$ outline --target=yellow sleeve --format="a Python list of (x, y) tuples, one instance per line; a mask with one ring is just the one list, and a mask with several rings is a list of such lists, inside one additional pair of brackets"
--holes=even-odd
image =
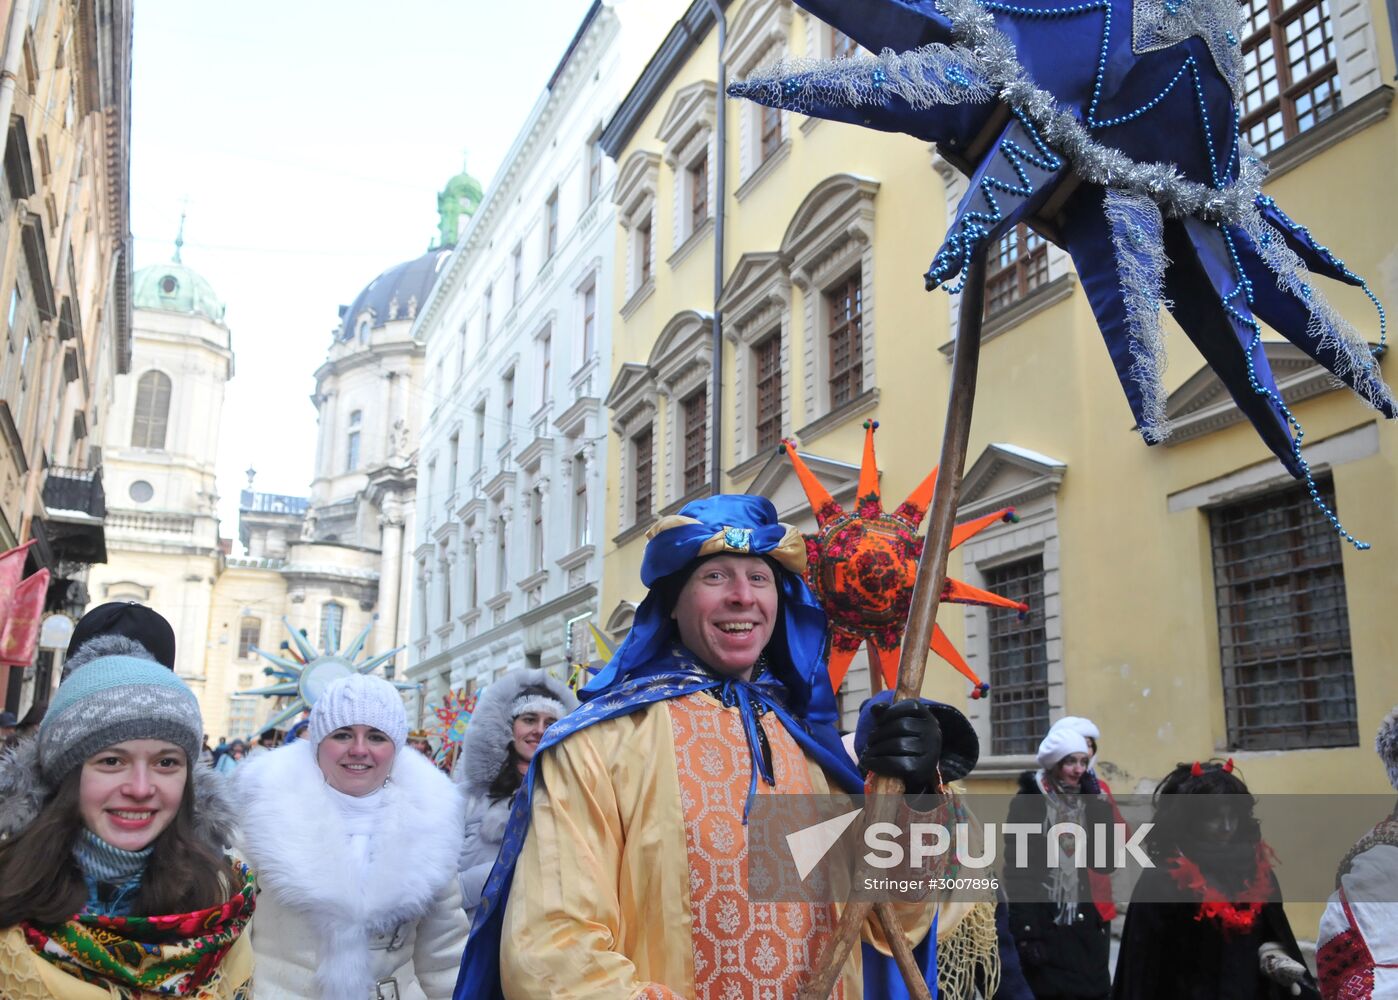
[(531, 823), (517, 866), (504, 917), (501, 957), (502, 987), (508, 1000), (571, 1000), (630, 1000), (640, 997), (668, 1000), (678, 995), (662, 985), (641, 981), (632, 962), (617, 950), (623, 918), (617, 885), (625, 842), (616, 794), (605, 760), (598, 752), (590, 732), (582, 730), (548, 751), (541, 760), (533, 798)]

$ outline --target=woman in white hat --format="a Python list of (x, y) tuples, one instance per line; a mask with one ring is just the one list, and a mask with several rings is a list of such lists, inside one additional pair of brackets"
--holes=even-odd
[(1023, 772), (1019, 780), (1019, 790), (1009, 809), (1008, 822), (1037, 824), (1044, 832), (1059, 823), (1078, 824), (1088, 835), (1077, 843), (1064, 836), (1059, 841), (1059, 865), (1049, 866), (1047, 833), (1007, 838), (1006, 888), (1009, 896), (1009, 924), (1015, 938), (1022, 969), (1038, 1000), (1105, 1000), (1111, 989), (1109, 967), (1110, 929), (1091, 900), (1086, 866), (1079, 867), (1078, 852), (1083, 851), (1089, 861), (1095, 856), (1094, 831), (1107, 828), (1111, 821), (1110, 809), (1088, 777), (1091, 752), (1085, 736), (1072, 727), (1054, 727), (1041, 743), (1037, 755), (1040, 770)]
[(460, 883), (465, 910), (471, 914), (479, 904), (482, 890), (500, 850), (513, 801), (545, 730), (577, 706), (578, 700), (566, 684), (540, 669), (520, 669), (508, 673), (484, 689), (465, 733), (454, 776), (464, 789), (467, 806), (460, 865)]
[(236, 786), (244, 804), (243, 847), (263, 890), (252, 929), (259, 1000), (445, 1000), (451, 996), (467, 929), (455, 876), (462, 818), (458, 789), (421, 754), (406, 751), (407, 723), (401, 697), (392, 685), (378, 677), (355, 674), (332, 683), (314, 705), (305, 738), (247, 761), (236, 773)]

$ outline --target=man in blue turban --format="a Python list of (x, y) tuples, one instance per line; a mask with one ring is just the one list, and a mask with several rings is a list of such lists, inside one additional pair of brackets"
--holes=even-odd
[[(803, 581), (807, 549), (797, 529), (779, 522), (770, 500), (750, 495), (720, 495), (689, 504), (651, 527), (640, 576), (650, 592), (638, 608), (632, 630), (605, 668), (583, 691), (584, 705), (549, 728), (518, 797), (466, 952), (455, 998), (630, 998), (794, 996), (834, 929), (838, 911), (826, 903), (755, 903), (747, 897), (747, 813), (755, 795), (861, 792), (865, 771), (899, 777), (911, 792), (929, 791), (968, 772), (977, 758), (973, 731), (956, 710), (914, 700), (873, 710), (858, 767), (840, 743), (835, 701), (824, 662), (825, 616)], [(843, 996), (850, 1000), (864, 995), (864, 956), (856, 950), (841, 973)], [(927, 937), (933, 906), (900, 907), (914, 940)], [(880, 927), (869, 925), (864, 939), (887, 955)]]

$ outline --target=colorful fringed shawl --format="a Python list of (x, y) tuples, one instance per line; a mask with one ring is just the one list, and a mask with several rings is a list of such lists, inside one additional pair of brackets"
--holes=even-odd
[(237, 861), (231, 863), (232, 884), (240, 888), (225, 902), (206, 909), (180, 914), (139, 917), (114, 917), (83, 913), (55, 927), (40, 927), (27, 923), (21, 924), (28, 946), (38, 955), (69, 974), (91, 984), (115, 989), (124, 1000), (142, 993), (174, 997), (198, 996), (200, 988), (212, 977), (225, 955), (244, 931), (255, 907), (256, 884), (249, 866)]

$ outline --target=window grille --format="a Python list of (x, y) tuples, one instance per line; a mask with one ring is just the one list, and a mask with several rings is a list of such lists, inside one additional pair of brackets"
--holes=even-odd
[(683, 480), (685, 496), (703, 487), (707, 480), (705, 459), (707, 432), (707, 390), (700, 390), (683, 401), (684, 427), (684, 457)]
[(834, 409), (854, 399), (862, 390), (862, 273), (857, 269), (853, 274), (826, 295), (829, 311), (829, 379), (830, 407)]
[(241, 619), (237, 655), (239, 659), (248, 659), (253, 656), (252, 648), (260, 643), (260, 633), (261, 623), (259, 619), (251, 617), (245, 617)]
[(1041, 554), (985, 571), (985, 588), (1008, 598), (1029, 604), (1029, 611), (1022, 622), (1015, 609), (988, 608), (989, 668), (992, 755), (1033, 754), (1049, 727), (1048, 682), (1048, 657), (1044, 616), (1044, 568)]
[[(1358, 731), (1347, 606), (1340, 539), (1316, 509), (1305, 488), (1298, 486), (1209, 511), (1228, 742), (1232, 749), (1263, 750), (1357, 745)], [(1320, 496), (1332, 510), (1336, 508), (1332, 481), (1317, 480)]]
[(760, 109), (760, 162), (764, 162), (772, 156), (780, 146), (782, 141), (781, 126), (781, 110), (776, 108), (763, 105)]
[(756, 440), (758, 452), (774, 447), (780, 442), (781, 430), (782, 373), (780, 362), (780, 332), (770, 335), (753, 348), (756, 372)]
[(690, 208), (689, 231), (694, 234), (707, 220), (709, 215), (708, 202), (708, 159), (706, 154), (688, 169), (690, 188)]
[(649, 519), (652, 513), (653, 495), (653, 431), (651, 427), (647, 427), (632, 438), (632, 444), (634, 456), (634, 506), (633, 510), (635, 521), (640, 523)]

